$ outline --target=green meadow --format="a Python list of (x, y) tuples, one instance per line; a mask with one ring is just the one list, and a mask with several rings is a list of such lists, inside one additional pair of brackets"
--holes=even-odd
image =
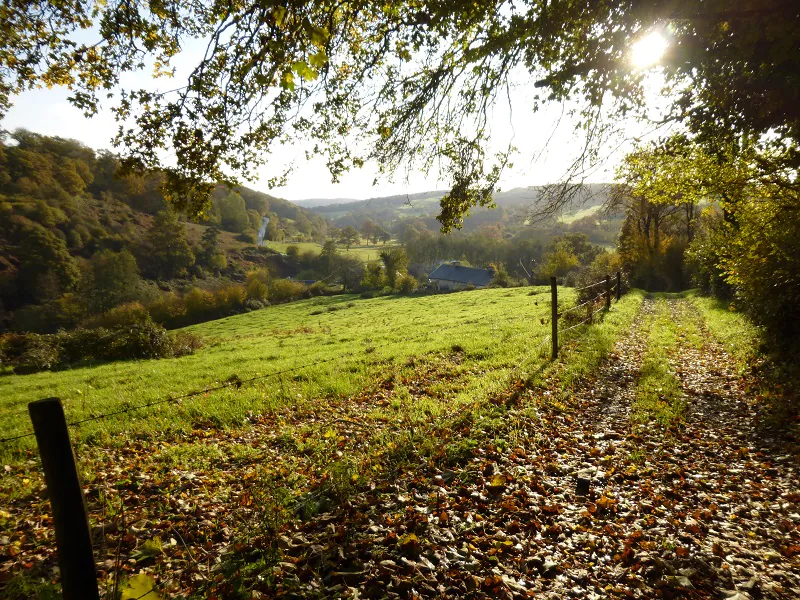
[[(380, 259), (380, 253), (393, 247), (392, 243), (387, 244), (365, 244), (353, 246), (349, 249), (341, 246), (337, 246), (337, 250), (343, 254), (357, 257), (367, 262), (375, 261)], [(309, 251), (319, 254), (322, 249), (322, 245), (312, 242), (296, 242), (298, 243), (275, 242), (269, 241), (266, 246), (278, 252), (285, 253), (288, 246), (297, 246), (301, 253)]]
[[(510, 372), (547, 353), (541, 342), (549, 332), (549, 289), (527, 288), (481, 290), (434, 296), (390, 296), (366, 299), (355, 296), (338, 296), (312, 299), (268, 308), (190, 327), (191, 331), (202, 337), (206, 345), (193, 355), (180, 358), (91, 364), (63, 371), (0, 376), (0, 437), (7, 438), (32, 431), (25, 407), (32, 400), (54, 396), (63, 399), (68, 421), (74, 422), (117, 411), (133, 409), (107, 418), (86, 422), (71, 428), (76, 445), (87, 443), (106, 445), (123, 444), (129, 436), (176, 435), (208, 422), (220, 426), (239, 426), (251, 415), (289, 405), (293, 406), (345, 397), (374, 386), (384, 374), (413, 357), (434, 356), (438, 351), (463, 353), (461, 367), (465, 373), (477, 366), (486, 374), (479, 378), (465, 376), (458, 391), (465, 401), (487, 393), (507, 380)], [(22, 451), (34, 448), (34, 438), (28, 437), (0, 445), (4, 461), (22, 458)], [(139, 410), (141, 405), (254, 377), (258, 380)], [(565, 303), (572, 302), (573, 291), (564, 289), (560, 295)]]

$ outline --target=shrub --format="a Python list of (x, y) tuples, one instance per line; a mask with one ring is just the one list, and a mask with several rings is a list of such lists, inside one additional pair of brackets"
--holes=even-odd
[(115, 360), (175, 357), (191, 354), (203, 345), (200, 337), (188, 332), (181, 332), (171, 335), (161, 326), (148, 320), (128, 326), (111, 329), (100, 327), (89, 329), (82, 328), (52, 335), (26, 334), (8, 334), (0, 338), (0, 354), (3, 364), (13, 366), (15, 373), (26, 374), (59, 367), (85, 360)]
[(151, 303), (147, 307), (153, 321), (157, 323), (164, 324), (173, 323), (182, 318), (186, 315), (186, 305), (182, 298), (174, 292), (168, 292), (157, 298)]
[(74, 327), (84, 315), (84, 309), (77, 295), (72, 293), (67, 293), (57, 299), (42, 305), (27, 305), (15, 311), (11, 321), (11, 329), (18, 331), (26, 331), (40, 333), (54, 333), (60, 329)]
[(59, 351), (57, 345), (53, 343), (52, 336), (33, 333), (11, 333), (0, 337), (0, 355), (4, 364), (14, 366), (14, 373), (25, 374), (51, 368), (59, 362)]
[(304, 284), (297, 282), (284, 279), (273, 279), (270, 283), (270, 298), (275, 302), (285, 302), (300, 298), (307, 288)]
[(69, 364), (89, 359), (104, 359), (109, 347), (113, 342), (116, 332), (104, 327), (96, 327), (91, 329), (80, 328), (67, 332), (62, 332), (54, 336), (60, 349), (60, 364)]
[(187, 320), (192, 323), (201, 321), (215, 311), (217, 304), (215, 295), (208, 291), (193, 287), (183, 298)]
[(240, 310), (244, 307), (244, 303), (247, 297), (247, 293), (244, 286), (240, 285), (228, 285), (216, 291), (214, 295), (216, 300), (216, 304), (217, 308), (225, 312), (232, 312)]
[(250, 244), (256, 244), (257, 240), (256, 234), (249, 232), (242, 232), (235, 237), (238, 241)]
[(247, 298), (252, 300), (263, 301), (267, 299), (269, 294), (269, 287), (270, 275), (268, 269), (259, 269), (248, 272), (245, 284)]
[(318, 281), (310, 286), (309, 291), (311, 296), (318, 296), (327, 295), (331, 294), (333, 290), (326, 283), (321, 281)]
[(168, 357), (172, 355), (171, 339), (163, 326), (150, 322), (121, 329), (115, 331), (103, 357), (94, 357), (114, 360), (155, 358)]
[(399, 291), (403, 293), (410, 293), (417, 289), (418, 285), (418, 281), (413, 276), (406, 274), (402, 278), (398, 283)]
[(90, 329), (99, 327), (106, 328), (127, 327), (151, 321), (151, 317), (148, 311), (143, 305), (138, 302), (131, 302), (116, 307), (100, 315), (91, 318), (86, 321), (83, 326)]

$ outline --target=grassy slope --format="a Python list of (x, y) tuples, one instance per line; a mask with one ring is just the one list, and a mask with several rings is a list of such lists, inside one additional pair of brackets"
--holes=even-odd
[[(93, 487), (99, 470), (117, 480), (134, 471), (160, 480), (179, 469), (202, 474), (209, 497), (226, 496), (225, 481), (247, 479), (249, 487), (265, 495), (264, 516), (285, 518), (284, 501), (345, 496), (355, 487), (367, 484), (373, 477), (415, 468), (420, 459), (469, 460), (475, 447), (514, 445), (518, 419), (536, 416), (540, 403), (569, 405), (571, 385), (595, 370), (637, 315), (644, 293), (634, 291), (623, 298), (600, 323), (562, 334), (559, 360), (549, 363), (549, 288), (487, 290), (417, 298), (390, 297), (367, 300), (326, 298), (284, 305), (192, 327), (212, 342), (195, 356), (181, 359), (108, 364), (72, 371), (0, 378), (0, 411), (19, 410), (28, 399), (55, 393), (66, 399), (69, 419), (119, 407), (125, 400), (140, 402), (212, 383), (235, 373), (242, 377), (324, 357), (332, 361), (306, 372), (307, 379), (271, 380), (186, 401), (182, 406), (164, 405), (71, 428), (80, 457), (84, 484)], [(43, 484), (35, 453), (4, 452), (3, 459), (14, 471), (0, 474), (0, 496), (22, 502), (37, 498)], [(115, 517), (114, 508), (90, 499), (89, 510), (92, 525)], [(148, 520), (170, 519), (173, 506), (159, 501), (145, 509)], [(266, 425), (254, 425), (257, 444), (242, 416), (266, 409)], [(22, 416), (5, 417), (2, 424), (25, 430), (28, 421)], [(281, 450), (265, 461), (264, 449), (272, 440), (281, 440)], [(564, 303), (575, 301), (572, 290), (560, 291)], [(518, 392), (520, 405), (501, 401)], [(229, 437), (218, 433), (226, 424), (233, 426)], [(134, 545), (146, 542), (149, 534), (144, 530)], [(32, 446), (30, 438), (16, 449)], [(37, 590), (43, 581), (30, 581)], [(93, 435), (95, 444), (83, 445)]]
[[(201, 417), (236, 423), (250, 410), (263, 410), (286, 401), (349, 394), (369, 384), (386, 361), (400, 361), (406, 357), (459, 344), (469, 351), (478, 352), (493, 348), (489, 363), (497, 368), (518, 357), (530, 339), (548, 333), (539, 320), (549, 312), (547, 304), (529, 296), (529, 288), (422, 297), (385, 297), (370, 299), (342, 296), (297, 302), (194, 326), (189, 329), (206, 339), (206, 347), (194, 355), (176, 359), (118, 362), (63, 371), (0, 378), (2, 436), (27, 432), (30, 426), (24, 408), (27, 401), (48, 396), (60, 396), (65, 402), (68, 419), (73, 420), (218, 384), (235, 375), (243, 379), (323, 360), (331, 361), (305, 371), (305, 380), (296, 381), (298, 373), (289, 374), (282, 380), (276, 378), (190, 400), (177, 407), (172, 405), (120, 415), (114, 419), (83, 424), (78, 437), (87, 438), (112, 434), (121, 430), (136, 431), (183, 429)], [(31, 438), (20, 442), (23, 448), (32, 446)], [(407, 337), (420, 339), (397, 342)]]
[[(380, 252), (392, 248), (391, 244), (384, 245), (380, 244), (372, 245), (368, 244), (361, 245), (352, 247), (348, 250), (341, 246), (337, 246), (337, 250), (341, 253), (347, 255), (356, 256), (367, 262), (374, 261), (379, 259)], [(311, 251), (317, 254), (321, 253), (322, 245), (313, 242), (285, 243), (271, 242), (270, 240), (268, 247), (278, 252), (285, 253), (287, 248), (292, 245), (297, 246), (301, 252)]]
[[(181, 405), (167, 404), (81, 425), (73, 434), (78, 442), (93, 441), (103, 444), (125, 443), (114, 434), (158, 431), (165, 435), (191, 429), (192, 425), (208, 420), (224, 424), (242, 424), (247, 413), (324, 398), (343, 397), (370, 386), (382, 372), (410, 357), (461, 346), (472, 363), (487, 371), (485, 376), (464, 382), (464, 397), (485, 392), (507, 378), (509, 370), (515, 368), (549, 332), (549, 325), (540, 321), (550, 314), (545, 288), (537, 288), (539, 295), (531, 297), (529, 287), (422, 297), (385, 297), (370, 299), (343, 296), (302, 301), (194, 326), (189, 329), (205, 338), (207, 346), (194, 355), (175, 359), (120, 362), (23, 376), (11, 375), (0, 378), (2, 437), (31, 431), (24, 405), (31, 400), (54, 395), (64, 399), (68, 420), (75, 420), (220, 384), (233, 375), (246, 379), (324, 360), (323, 364), (292, 373), (182, 401)], [(567, 381), (593, 366), (590, 356), (607, 352), (617, 333), (602, 334), (624, 312), (627, 327), (630, 310), (609, 314), (608, 324), (594, 328), (585, 341), (597, 352), (579, 353), (563, 377)], [(2, 457), (7, 460), (20, 449), (33, 448), (32, 437), (2, 446)], [(641, 298), (634, 295), (621, 306), (637, 305)], [(573, 293), (566, 289), (561, 295), (568, 301)]]

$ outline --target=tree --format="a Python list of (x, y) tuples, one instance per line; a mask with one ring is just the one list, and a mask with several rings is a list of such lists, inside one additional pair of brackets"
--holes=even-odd
[(278, 242), (283, 241), (285, 235), (280, 223), (278, 216), (273, 214), (269, 218), (266, 233), (266, 239)]
[(236, 233), (240, 233), (246, 230), (250, 225), (250, 221), (243, 198), (237, 192), (231, 192), (218, 200), (218, 205), (220, 216), (220, 223), (223, 229)]
[(378, 227), (377, 233), (376, 234), (376, 238), (381, 241), (384, 245), (393, 238), (392, 237), (391, 233), (382, 227)]
[(366, 218), (362, 223), (360, 230), (362, 235), (369, 241), (374, 242), (377, 236), (378, 227), (374, 221), (370, 218)]
[(22, 216), (0, 214), (0, 258), (5, 265), (13, 267), (3, 272), (1, 293), (6, 298), (6, 307), (15, 308), (18, 304), (47, 302), (72, 289), (78, 281), (80, 273), (74, 260), (68, 251), (64, 240), (53, 232)]
[(407, 273), (408, 263), (408, 258), (403, 248), (394, 248), (389, 250), (385, 250), (380, 253), (380, 258), (384, 265), (386, 281), (390, 288), (396, 289), (398, 284)]
[[(198, 38), (209, 41), (186, 81), (167, 93), (127, 89), (114, 106), (122, 128), (115, 141), (127, 150), (128, 168), (163, 170), (173, 203), (179, 208), (201, 208), (216, 182), (229, 179), (229, 169), (248, 176), (286, 136), (311, 137), (315, 151), (324, 155), (335, 178), (373, 158), (386, 172), (412, 159), (426, 169), (441, 163), (452, 190), (441, 200), (440, 220), (445, 231), (458, 226), (471, 206), (492, 204), (492, 192), (509, 155), (488, 156), (487, 143), (491, 110), (514, 73), (526, 70), (541, 90), (531, 103), (534, 110), (547, 101), (579, 100), (584, 123), (596, 121), (604, 104), (620, 115), (644, 107), (643, 72), (631, 67), (630, 42), (659, 29), (672, 40), (662, 62), (672, 102), (666, 119), (679, 123), (712, 146), (720, 132), (737, 139), (746, 135), (775, 150), (776, 158), (768, 168), (778, 175), (798, 162), (800, 80), (794, 76), (800, 56), (795, 2), (768, 0), (733, 9), (728, 0), (657, 2), (552, 2), (548, 0), (447, 2), (417, 1), (343, 3), (331, 0), (266, 4), (250, 0), (223, 7), (213, 0), (97, 3), (87, 0), (62, 3), (8, 0), (0, 26), (5, 51), (0, 56), (0, 118), (9, 109), (12, 95), (39, 85), (68, 85), (72, 91), (71, 102), (91, 115), (125, 73), (154, 63), (157, 73), (169, 72), (181, 48)], [(362, 133), (368, 142), (360, 150), (343, 140)], [(322, 99), (312, 112), (297, 110), (311, 97)], [(173, 152), (176, 165), (162, 162)], [(798, 186), (792, 177), (785, 174), (782, 181)]]
[(351, 246), (359, 243), (360, 239), (360, 235), (358, 231), (352, 226), (347, 226), (341, 230), (338, 241), (342, 245), (346, 246), (347, 250), (349, 250)]
[(571, 271), (575, 270), (579, 265), (578, 257), (573, 253), (571, 244), (565, 240), (560, 240), (551, 251), (544, 254), (540, 271), (540, 276), (548, 279), (552, 277), (562, 277), (566, 275)]
[(369, 289), (382, 289), (384, 286), (386, 281), (383, 270), (382, 265), (376, 262), (369, 262), (366, 266), (363, 278), (361, 282), (362, 287)]
[(217, 227), (212, 225), (204, 231), (196, 257), (198, 264), (212, 270), (215, 274), (227, 267), (227, 260), (224, 253), (219, 247), (219, 239), (220, 231)]
[(140, 292), (141, 279), (135, 257), (126, 249), (118, 253), (108, 250), (101, 250), (93, 255), (90, 261), (88, 270), (84, 273), (84, 277), (81, 286), (86, 303), (91, 310), (97, 312), (104, 312), (121, 304), (135, 300)]
[(153, 274), (157, 277), (167, 280), (184, 275), (189, 267), (195, 263), (195, 257), (187, 241), (183, 224), (179, 222), (175, 213), (167, 209), (158, 213), (155, 217), (146, 239), (147, 257), (150, 263)]

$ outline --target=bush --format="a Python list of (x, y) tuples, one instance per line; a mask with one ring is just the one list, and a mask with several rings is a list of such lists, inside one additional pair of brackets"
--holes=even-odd
[(24, 331), (40, 333), (53, 333), (61, 329), (74, 327), (84, 315), (84, 309), (77, 295), (68, 293), (57, 299), (42, 305), (27, 305), (15, 311), (11, 321), (11, 329), (18, 331)]
[(301, 283), (284, 279), (273, 279), (270, 283), (270, 290), (269, 294), (272, 301), (277, 303), (290, 301), (301, 298), (303, 294), (306, 290), (307, 286)]
[(182, 299), (184, 303), (186, 319), (191, 323), (201, 322), (206, 318), (214, 313), (217, 306), (217, 302), (214, 294), (208, 291), (193, 287)]
[(59, 362), (59, 350), (57, 345), (53, 343), (52, 336), (33, 333), (11, 333), (0, 337), (0, 356), (4, 365), (10, 365), (14, 367), (14, 372), (20, 374), (30, 373), (51, 368)]
[(402, 278), (398, 283), (398, 288), (401, 293), (410, 293), (418, 288), (418, 283), (417, 279), (410, 275), (406, 274)]
[(269, 293), (269, 287), (270, 275), (268, 269), (259, 269), (248, 272), (245, 284), (247, 298), (251, 300), (262, 301), (267, 300)]
[(186, 305), (182, 298), (174, 292), (168, 292), (157, 298), (151, 303), (147, 307), (153, 321), (157, 323), (164, 324), (173, 323), (185, 317), (186, 313)]
[(311, 296), (318, 296), (329, 295), (334, 291), (326, 283), (321, 281), (317, 281), (309, 287), (309, 292)]
[(151, 317), (148, 311), (143, 305), (138, 302), (131, 302), (116, 307), (100, 315), (88, 319), (83, 325), (86, 328), (91, 329), (100, 327), (110, 329), (112, 328), (132, 326), (151, 321)]
[(256, 244), (257, 240), (257, 235), (251, 232), (244, 232), (237, 235), (236, 238), (238, 241), (250, 244)]
[(88, 329), (81, 328), (52, 335), (27, 334), (10, 334), (0, 337), (0, 358), (4, 364), (14, 367), (14, 373), (26, 374), (64, 366), (86, 360), (115, 360), (175, 357), (191, 354), (202, 346), (202, 339), (190, 332), (181, 332), (171, 335), (161, 326), (148, 320), (129, 326), (110, 329), (99, 327)]
[(149, 322), (114, 331), (116, 335), (110, 336), (110, 341), (103, 356), (97, 356), (93, 358), (114, 360), (133, 359), (159, 358), (172, 356), (172, 349), (171, 340), (165, 328), (152, 322)]
[(244, 306), (245, 301), (247, 297), (247, 293), (243, 285), (228, 285), (216, 291), (214, 295), (216, 302), (217, 309), (221, 310), (224, 313), (231, 313), (241, 310)]

